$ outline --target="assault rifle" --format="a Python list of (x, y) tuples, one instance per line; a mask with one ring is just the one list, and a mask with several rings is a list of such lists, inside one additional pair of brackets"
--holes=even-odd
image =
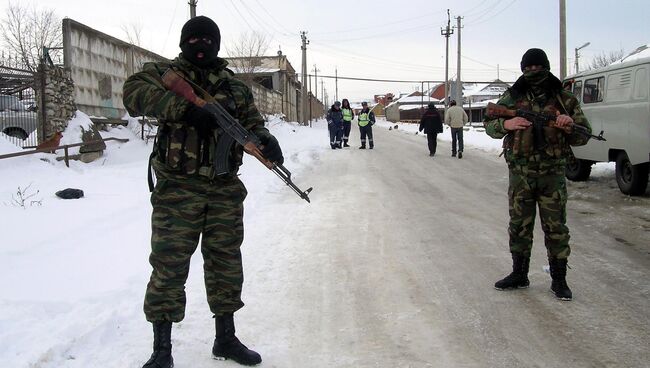
[[(215, 149), (214, 168), (217, 175), (229, 174), (229, 155), (232, 144), (236, 142), (242, 146), (245, 152), (255, 157), (265, 166), (272, 171), (287, 185), (303, 199), (310, 203), (308, 195), (314, 188), (311, 187), (304, 191), (300, 190), (291, 180), (291, 173), (283, 165), (267, 160), (262, 153), (263, 146), (257, 136), (253, 133), (248, 131), (222, 107), (220, 103), (206, 91), (199, 86), (186, 79), (182, 75), (169, 68), (162, 76), (162, 81), (166, 88), (199, 107), (206, 110), (214, 115), (220, 128), (225, 134), (219, 135)], [(200, 93), (201, 97), (196, 95), (195, 90)]]
[(562, 128), (558, 127), (555, 122), (556, 116), (546, 113), (529, 111), (518, 109), (513, 110), (494, 103), (488, 103), (487, 108), (487, 115), (495, 117), (522, 117), (529, 121), (533, 124), (533, 141), (535, 150), (541, 150), (545, 149), (547, 144), (543, 130), (544, 125), (564, 130), (568, 134), (575, 133), (585, 137), (588, 139), (591, 138), (601, 141), (607, 141), (603, 136), (604, 130), (597, 135), (592, 135), (586, 127), (574, 123)]

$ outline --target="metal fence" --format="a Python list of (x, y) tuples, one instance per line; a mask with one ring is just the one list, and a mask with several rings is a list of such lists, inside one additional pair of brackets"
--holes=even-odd
[(38, 119), (38, 105), (34, 89), (35, 81), (34, 73), (27, 70), (23, 70), (4, 66), (0, 66), (0, 132), (4, 133), (11, 142), (21, 147), (32, 146), (36, 146), (38, 139), (37, 135)]

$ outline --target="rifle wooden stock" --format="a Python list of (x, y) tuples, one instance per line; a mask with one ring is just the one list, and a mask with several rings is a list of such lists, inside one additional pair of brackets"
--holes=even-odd
[(555, 116), (543, 113), (537, 113), (530, 111), (526, 111), (518, 109), (516, 110), (509, 109), (503, 106), (493, 103), (488, 103), (487, 108), (487, 115), (495, 117), (507, 117), (511, 118), (520, 116), (535, 124), (535, 120), (542, 121), (549, 126), (554, 128), (563, 130), (567, 134), (575, 133), (583, 136), (601, 141), (607, 141), (603, 136), (604, 131), (600, 131), (599, 135), (594, 135), (584, 126), (573, 123), (563, 127), (556, 126)]
[[(163, 74), (162, 79), (163, 85), (169, 90), (184, 98), (193, 104), (208, 111), (214, 115), (217, 123), (224, 133), (233, 139), (242, 146), (245, 152), (253, 156), (266, 167), (272, 171), (292, 189), (297, 194), (308, 202), (310, 202), (308, 195), (313, 189), (311, 187), (304, 191), (300, 190), (291, 180), (291, 173), (283, 165), (272, 162), (264, 157), (261, 151), (264, 147), (258, 137), (253, 133), (248, 131), (224, 109), (218, 101), (206, 91), (199, 86), (186, 79), (181, 75), (170, 68)], [(196, 94), (195, 90), (201, 94), (201, 98)], [(218, 162), (216, 157), (214, 162)]]
[(517, 110), (509, 109), (504, 106), (489, 102), (487, 106), (487, 114), (488, 116), (513, 118), (518, 116), (526, 119), (532, 123), (531, 118), (540, 118), (545, 121), (545, 124), (551, 127), (563, 130), (565, 133), (569, 134), (573, 132), (573, 128), (579, 126), (579, 125), (573, 123), (567, 126), (561, 127), (556, 125), (555, 117), (551, 115), (543, 113), (537, 113), (530, 111)]

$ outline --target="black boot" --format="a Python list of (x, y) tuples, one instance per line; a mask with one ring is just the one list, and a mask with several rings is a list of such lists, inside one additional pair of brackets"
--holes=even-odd
[(512, 253), (513, 267), (512, 273), (495, 283), (494, 287), (499, 290), (522, 288), (527, 288), (529, 284), (528, 276), (530, 257), (519, 253)]
[(172, 322), (166, 321), (157, 321), (153, 323), (154, 340), (153, 347), (153, 352), (149, 360), (144, 364), (143, 368), (174, 368), (173, 359), (171, 353), (172, 346), (171, 343), (171, 336)]
[(358, 148), (361, 149), (366, 149), (366, 147), (365, 143), (362, 143), (360, 147)]
[(558, 299), (568, 301), (572, 300), (572, 292), (568, 286), (566, 282), (567, 261), (566, 257), (565, 259), (549, 258), (550, 272), (552, 279), (551, 290)]
[(374, 147), (374, 143), (370, 142), (369, 147), (369, 149), (373, 149)]
[(231, 359), (243, 365), (255, 365), (261, 363), (261, 356), (256, 352), (249, 349), (239, 341), (235, 334), (234, 322), (232, 313), (227, 313), (220, 316), (215, 316), (216, 336), (212, 351), (214, 358), (220, 360)]
[(348, 142), (348, 140), (346, 139), (342, 142), (344, 142), (343, 147), (349, 147)]

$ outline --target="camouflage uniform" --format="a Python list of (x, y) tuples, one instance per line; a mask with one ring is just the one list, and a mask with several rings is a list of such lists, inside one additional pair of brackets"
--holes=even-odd
[[(547, 145), (545, 149), (538, 151), (534, 148), (532, 126), (524, 130), (509, 131), (504, 129), (504, 118), (494, 118), (487, 116), (484, 122), (487, 134), (493, 138), (499, 139), (504, 138), (503, 146), (505, 156), (509, 169), (509, 187), (508, 191), (510, 219), (509, 227), (510, 251), (514, 254), (522, 254), (529, 258), (533, 242), (533, 230), (536, 213), (536, 205), (539, 206), (540, 218), (545, 237), (548, 258), (566, 259), (570, 255), (569, 238), (569, 230), (566, 224), (566, 208), (567, 194), (565, 174), (566, 161), (570, 152), (570, 145), (584, 145), (588, 140), (576, 134), (567, 134), (562, 130), (547, 126), (543, 128)], [(589, 124), (582, 111), (576, 98), (569, 92), (558, 87), (555, 92), (535, 97), (531, 91), (526, 89), (517, 89), (517, 83), (501, 97), (497, 103), (511, 109), (519, 109), (537, 112), (544, 112), (556, 115), (556, 110), (571, 117), (575, 123), (590, 128)]]
[(201, 233), (201, 250), (204, 260), (205, 281), (210, 309), (216, 315), (234, 312), (242, 307), (241, 293), (243, 276), (240, 247), (243, 240), (243, 201), (247, 193), (243, 184), (237, 177), (238, 168), (242, 164), (243, 150), (239, 144), (233, 145), (230, 154), (230, 174), (214, 176), (213, 162), (216, 140), (214, 132), (204, 132), (182, 119), (190, 103), (163, 87), (161, 77), (168, 68), (173, 68), (210, 93), (247, 129), (261, 137), (271, 135), (264, 126), (264, 121), (254, 104), (251, 92), (244, 84), (233, 78), (225, 60), (218, 58), (215, 67), (199, 69), (189, 62), (181, 55), (170, 63), (146, 63), (142, 71), (131, 76), (124, 84), (124, 105), (132, 116), (146, 115), (158, 118), (160, 125), (151, 161), (158, 180), (151, 197), (152, 209), (152, 236), (150, 261), (153, 271), (146, 292), (144, 309), (147, 320), (179, 322), (184, 318), (185, 302), (184, 285), (188, 275), (191, 256), (195, 250)]

